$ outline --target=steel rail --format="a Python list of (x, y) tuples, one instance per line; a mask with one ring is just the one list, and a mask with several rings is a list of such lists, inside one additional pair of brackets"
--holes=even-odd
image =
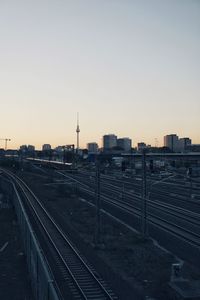
[[(190, 244), (199, 248), (200, 246), (200, 235), (194, 233), (194, 232), (187, 230), (184, 228), (180, 226), (170, 222), (166, 220), (164, 220), (150, 213), (148, 215), (148, 222), (156, 225), (156, 226), (172, 233), (176, 236), (190, 243)], [(140, 218), (141, 216), (141, 210), (138, 208), (133, 207), (129, 207), (123, 203), (119, 203), (119, 201), (114, 200), (104, 195), (102, 195), (102, 199), (109, 204), (113, 205), (127, 213), (127, 212)], [(86, 190), (86, 189), (81, 187), (81, 189), (90, 194), (94, 195), (95, 193), (90, 190)], [(176, 231), (172, 229), (173, 228), (178, 229)], [(166, 227), (165, 223), (166, 224), (168, 225)], [(192, 240), (191, 236), (192, 237), (194, 238)], [(168, 228), (171, 226), (172, 228)], [(160, 223), (162, 222), (163, 224)]]
[[(14, 180), (23, 192), (29, 202), (29, 204), (34, 212), (34, 213), (49, 239), (54, 248), (58, 254), (64, 265), (68, 271), (83, 299), (89, 299), (93, 300), (94, 298), (94, 293), (98, 297), (100, 296), (100, 292), (102, 292), (101, 299), (112, 299), (116, 298), (113, 293), (107, 291), (100, 281), (92, 271), (90, 267), (88, 266), (63, 232), (58, 226), (45, 208), (34, 193), (30, 189), (27, 185), (22, 179), (17, 176), (6, 170), (3, 170), (6, 174)], [(82, 268), (84, 267), (84, 270), (81, 270), (80, 267), (75, 264), (72, 272), (65, 259), (56, 245), (53, 239), (45, 225), (44, 222), (39, 215), (34, 206), (30, 198), (30, 195), (37, 203), (42, 210), (42, 211), (57, 231), (73, 252), (76, 258), (80, 261)], [(83, 272), (87, 271), (87, 274), (89, 274), (91, 282), (87, 281), (87, 287), (83, 285), (85, 284), (83, 280), (84, 276)], [(70, 262), (71, 268), (74, 262)], [(97, 284), (97, 287), (94, 287), (94, 284)], [(27, 192), (30, 194), (28, 196)], [(77, 280), (77, 276), (79, 277)], [(92, 292), (93, 295), (91, 296)], [(88, 293), (87, 291), (88, 288)]]
[[(186, 221), (197, 226), (200, 226), (200, 214), (179, 207), (171, 204), (167, 204), (162, 202), (162, 201), (148, 199), (149, 206), (154, 208), (158, 210), (162, 210), (164, 212)], [(116, 187), (112, 185), (103, 182), (102, 185), (103, 185), (101, 190), (104, 195), (106, 196), (105, 191), (104, 193), (103, 189), (109, 193), (114, 193), (112, 194), (119, 192), (120, 194), (124, 193), (124, 198), (126, 195), (126, 201), (128, 200), (132, 202), (133, 201), (142, 201), (141, 196), (137, 196), (127, 191), (122, 192), (121, 187)], [(94, 188), (91, 182), (89, 182), (90, 184), (83, 183), (73, 178), (76, 182), (77, 184), (77, 182), (81, 184), (86, 187)], [(112, 188), (108, 188), (104, 187), (107, 185), (108, 187), (112, 186)], [(71, 178), (72, 178), (68, 175), (65, 176)], [(83, 179), (85, 183), (85, 178), (83, 178)]]
[[(195, 246), (199, 247), (200, 245), (200, 235), (197, 234), (176, 224), (160, 218), (156, 215), (153, 214), (149, 212), (148, 216), (148, 221), (155, 224), (163, 228), (165, 227), (165, 229), (176, 234), (177, 236), (181, 237), (188, 242), (192, 242)], [(124, 210), (130, 212), (139, 216), (141, 216), (141, 209), (139, 208), (134, 207), (129, 203), (124, 203), (123, 201), (119, 200), (113, 199), (102, 193), (102, 197), (104, 201), (111, 203), (119, 208), (119, 207)], [(166, 212), (166, 207), (164, 208), (156, 207), (157, 204), (155, 204), (150, 200), (150, 205), (154, 204), (154, 209), (155, 208), (159, 210), (161, 210), (161, 209), (166, 213), (172, 215), (172, 211), (167, 211)], [(90, 194), (95, 195), (95, 192), (92, 191), (82, 187), (79, 188)], [(189, 220), (185, 218), (185, 219), (188, 223), (192, 223), (195, 225), (199, 226), (199, 223), (195, 223), (193, 220)], [(183, 218), (180, 214), (175, 214), (174, 212), (174, 216), (184, 219)], [(169, 228), (169, 226), (173, 227), (177, 230), (175, 231)], [(161, 226), (161, 222), (165, 224), (167, 224), (168, 227), (167, 227), (163, 225)], [(193, 216), (197, 217), (198, 214), (194, 214)], [(176, 233), (178, 229), (179, 233)], [(174, 208), (170, 207), (171, 210)], [(110, 190), (107, 191), (110, 193)], [(184, 212), (187, 214), (187, 211)], [(140, 196), (140, 200), (142, 200), (141, 198)], [(182, 231), (182, 233), (179, 232)], [(76, 182), (78, 181), (77, 179)]]

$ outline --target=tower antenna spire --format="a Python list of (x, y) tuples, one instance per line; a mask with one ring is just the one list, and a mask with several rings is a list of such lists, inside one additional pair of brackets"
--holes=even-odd
[(80, 131), (79, 122), (79, 113), (77, 113), (77, 126), (76, 130), (77, 136), (77, 152), (78, 154), (79, 146), (79, 135)]

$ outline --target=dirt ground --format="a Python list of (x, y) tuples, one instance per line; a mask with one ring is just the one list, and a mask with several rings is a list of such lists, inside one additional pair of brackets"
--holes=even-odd
[[(102, 212), (101, 217), (101, 231), (99, 243), (95, 244), (96, 220), (96, 211), (94, 207), (86, 202), (82, 197), (73, 191), (66, 185), (54, 184), (58, 182), (53, 176), (47, 177), (29, 173), (23, 173), (23, 177), (36, 193), (41, 200), (48, 205), (58, 211), (61, 217), (65, 218), (66, 222), (81, 236), (84, 241), (93, 247), (94, 251), (98, 255), (104, 260), (105, 264), (109, 265), (112, 269), (124, 279), (139, 290), (145, 296), (151, 297), (155, 299), (169, 300), (168, 289), (168, 284), (170, 280), (171, 270), (171, 265), (179, 260), (171, 254), (155, 244), (151, 239), (143, 240), (140, 234), (131, 230), (112, 220)], [(184, 262), (182, 275), (186, 278), (199, 279), (200, 272), (188, 263)]]

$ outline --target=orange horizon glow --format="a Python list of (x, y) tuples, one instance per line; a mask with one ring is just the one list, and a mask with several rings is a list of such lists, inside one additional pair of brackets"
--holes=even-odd
[[(80, 117), (80, 146), (85, 148), (87, 143), (94, 141), (102, 146), (102, 135), (112, 132), (119, 137), (131, 137), (134, 147), (141, 141), (154, 146), (157, 138), (159, 147), (163, 145), (163, 137), (167, 134), (176, 133), (180, 137), (190, 137), (193, 143), (200, 143), (200, 103), (199, 99), (200, 91), (200, 40), (199, 36), (200, 20), (200, 1), (182, 2), (178, 0), (170, 1), (67, 1), (48, 1), (48, 10), (44, 1), (17, 1), (11, 0), (0, 3), (0, 33), (1, 37), (0, 60), (1, 99), (0, 138), (11, 138), (7, 148), (18, 148), (24, 144), (32, 144), (39, 150), (47, 142), (53, 146), (69, 144), (76, 144), (76, 134), (77, 110)], [(4, 142), (0, 140), (0, 148), (4, 148)]]

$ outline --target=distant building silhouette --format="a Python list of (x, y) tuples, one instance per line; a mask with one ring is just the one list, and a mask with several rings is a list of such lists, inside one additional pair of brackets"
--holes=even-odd
[(169, 148), (171, 151), (176, 152), (183, 152), (187, 150), (187, 146), (191, 145), (192, 142), (190, 138), (188, 137), (180, 138), (175, 134), (172, 134), (164, 136), (164, 146)]
[(117, 145), (118, 147), (123, 149), (124, 151), (129, 152), (131, 151), (132, 144), (132, 140), (130, 138), (126, 137), (122, 138), (117, 139)]
[(104, 150), (108, 150), (112, 149), (112, 148), (117, 146), (117, 136), (113, 134), (107, 134), (109, 135), (104, 135), (103, 138), (103, 148)]
[(20, 148), (21, 153), (22, 152), (26, 152), (27, 150), (27, 145), (21, 145)]
[(175, 134), (172, 134), (164, 136), (164, 146), (167, 147), (174, 152), (178, 151), (179, 146), (178, 141), (179, 139), (177, 135)]
[(186, 151), (191, 152), (200, 152), (200, 144), (193, 144), (189, 145), (186, 145)]
[(87, 144), (88, 154), (96, 154), (98, 151), (98, 144), (96, 142), (92, 142)]
[(178, 142), (178, 150), (181, 152), (183, 152), (187, 150), (187, 146), (191, 145), (192, 143), (191, 139), (187, 137), (183, 137), (185, 138), (180, 138)]
[(137, 145), (137, 150), (140, 151), (141, 151), (147, 148), (147, 147), (146, 143), (142, 142), (139, 142)]
[(31, 145), (28, 145), (27, 147), (27, 151), (30, 152), (34, 152), (35, 150), (35, 146)]
[(49, 144), (43, 144), (42, 149), (42, 151), (46, 151), (51, 150), (51, 145)]

